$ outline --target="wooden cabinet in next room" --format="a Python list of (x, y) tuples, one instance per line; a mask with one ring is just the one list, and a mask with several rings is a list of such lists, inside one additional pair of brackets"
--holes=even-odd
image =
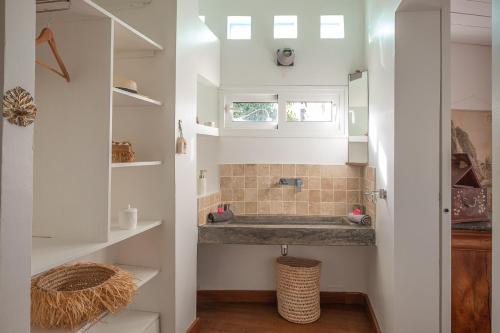
[(491, 333), (491, 292), (492, 248), (491, 231), (486, 231), (452, 230), (452, 333)]

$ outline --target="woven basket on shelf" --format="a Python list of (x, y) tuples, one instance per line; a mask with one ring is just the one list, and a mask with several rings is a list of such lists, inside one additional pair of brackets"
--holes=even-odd
[(113, 141), (112, 144), (112, 162), (115, 163), (119, 163), (134, 162), (135, 160), (135, 153), (132, 148), (132, 144), (131, 143), (126, 141), (124, 142), (117, 142)]
[(91, 263), (81, 263), (68, 266), (57, 267), (32, 279), (31, 288), (31, 321), (33, 326), (44, 328), (63, 328), (73, 330), (88, 322), (96, 321), (106, 312), (116, 312), (130, 303), (136, 291), (136, 287), (131, 273), (114, 266)]
[(320, 280), (321, 262), (316, 260), (285, 256), (277, 259), (276, 267), (277, 271), (277, 295), (278, 311), (281, 316), (287, 320), (294, 323), (304, 324), (311, 323), (319, 319), (320, 315)]

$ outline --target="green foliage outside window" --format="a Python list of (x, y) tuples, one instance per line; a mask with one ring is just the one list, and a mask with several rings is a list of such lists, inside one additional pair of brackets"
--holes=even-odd
[(277, 121), (278, 111), (278, 107), (277, 103), (273, 102), (233, 102), (232, 106), (233, 116), (233, 121), (260, 122), (273, 122)]

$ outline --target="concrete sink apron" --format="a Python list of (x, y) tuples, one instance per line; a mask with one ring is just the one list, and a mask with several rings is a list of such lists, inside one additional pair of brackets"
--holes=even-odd
[(331, 246), (375, 246), (375, 231), (373, 227), (355, 224), (348, 221), (346, 217), (338, 216), (292, 216), (270, 215), (254, 215), (252, 216), (236, 216), (230, 221), (222, 223), (207, 224), (199, 226), (198, 242), (206, 244), (231, 244), (292, 245)]

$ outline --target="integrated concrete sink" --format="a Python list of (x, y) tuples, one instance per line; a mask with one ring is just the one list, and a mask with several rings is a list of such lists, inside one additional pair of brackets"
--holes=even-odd
[(291, 216), (269, 215), (257, 215), (255, 216), (236, 216), (230, 221), (225, 223), (236, 225), (246, 225), (250, 224), (255, 225), (255, 224), (264, 225), (291, 225), (295, 226), (300, 225), (307, 226), (311, 225), (315, 226), (324, 225), (322, 226), (343, 225), (349, 225), (351, 224), (347, 218), (342, 216)]
[(251, 216), (235, 216), (231, 221), (220, 223), (212, 223), (200, 226), (198, 235), (199, 243), (216, 244), (232, 244), (297, 245), (326, 246), (375, 246), (375, 231), (373, 227), (351, 223), (345, 216), (292, 216), (270, 215), (253, 215)]

